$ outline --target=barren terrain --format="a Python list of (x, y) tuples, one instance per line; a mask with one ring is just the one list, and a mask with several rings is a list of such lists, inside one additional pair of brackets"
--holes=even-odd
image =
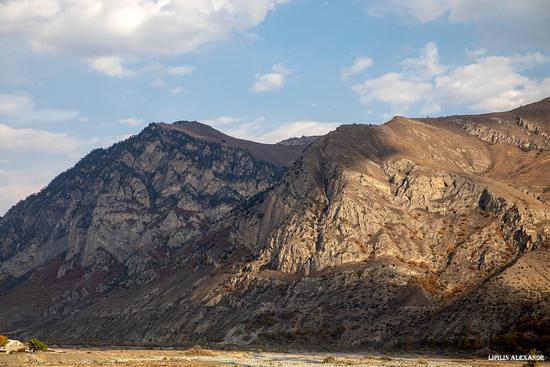
[[(52, 351), (39, 353), (0, 354), (0, 366), (87, 366), (91, 367), (116, 365), (137, 366), (187, 366), (200, 367), (223, 366), (252, 366), (256, 367), (265, 366), (281, 367), (332, 366), (459, 366), (522, 366), (523, 362), (499, 362), (480, 359), (456, 357), (439, 357), (416, 355), (392, 355), (324, 353), (278, 353), (246, 351), (212, 351), (201, 349), (197, 351), (192, 350), (150, 349), (67, 349), (63, 348)], [(546, 362), (538, 365), (545, 366), (550, 365)]]

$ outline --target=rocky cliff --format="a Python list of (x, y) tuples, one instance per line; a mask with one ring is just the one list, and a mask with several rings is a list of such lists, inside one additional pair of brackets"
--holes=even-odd
[[(45, 339), (75, 342), (89, 341), (150, 343), (192, 341), (210, 341), (234, 344), (276, 344), (352, 348), (429, 346), (514, 348), (529, 347), (547, 348), (550, 298), (550, 208), (548, 204), (550, 188), (550, 98), (540, 102), (504, 113), (431, 119), (395, 118), (382, 126), (346, 125), (316, 140), (282, 173), (280, 166), (256, 160), (255, 174), (230, 181), (223, 175), (214, 196), (228, 198), (206, 207), (202, 197), (192, 200), (183, 194), (182, 185), (169, 190), (181, 207), (193, 201), (203, 216), (193, 221), (205, 227), (177, 224), (160, 233), (157, 248), (178, 250), (165, 253), (164, 272), (144, 279), (139, 278), (156, 260), (144, 258), (137, 273), (125, 273), (127, 282), (140, 284), (131, 288), (110, 290), (86, 303), (77, 303), (63, 313), (54, 307), (61, 301), (49, 298), (42, 301), (48, 307), (39, 323), (1, 312), (0, 320), (22, 334), (40, 331)], [(72, 252), (79, 253), (80, 267), (89, 265), (81, 259), (95, 259), (103, 250), (55, 252), (60, 244), (52, 240), (47, 247), (18, 237), (2, 242), (2, 269), (11, 269), (10, 260), (28, 248), (47, 249), (54, 264), (33, 269), (28, 277), (10, 273), (9, 288), (0, 299), (1, 310), (13, 309), (29, 291), (45, 284), (45, 289), (63, 290), (70, 275)], [(165, 219), (157, 221), (150, 235), (138, 230), (147, 212), (138, 211), (127, 232), (117, 230), (98, 238), (121, 238), (138, 231), (142, 247), (150, 246)], [(122, 246), (107, 246), (112, 257), (125, 264), (117, 255), (134, 247), (128, 241)], [(14, 208), (2, 219), (3, 231), (21, 226), (3, 224), (23, 209)], [(174, 135), (179, 125), (153, 126), (152, 130)], [(117, 202), (110, 187), (105, 185), (111, 208)], [(247, 188), (237, 197), (233, 190), (236, 181)], [(253, 149), (230, 147), (250, 158)], [(206, 142), (194, 139), (187, 150)], [(101, 227), (89, 227), (95, 239)], [(264, 174), (262, 183), (247, 180)], [(35, 219), (27, 213), (18, 222)], [(156, 176), (159, 167), (153, 165), (149, 172)], [(195, 132), (185, 138), (197, 139), (200, 134)], [(240, 164), (226, 169), (233, 174)], [(143, 159), (152, 155), (144, 148)], [(51, 229), (60, 220), (52, 218)]]
[[(176, 254), (185, 250), (185, 245), (204, 235), (212, 223), (243, 201), (268, 188), (281, 177), (285, 166), (299, 155), (303, 147), (283, 150), (280, 146), (254, 143), (228, 137), (205, 125), (193, 122), (180, 122), (172, 124), (152, 124), (139, 134), (109, 148), (95, 150), (77, 163), (75, 167), (61, 174), (40, 192), (14, 206), (0, 221), (0, 289), (6, 292), (16, 284), (15, 292), (44, 270), (54, 283), (63, 284), (56, 292), (49, 292), (43, 299), (46, 315), (63, 315), (85, 304), (93, 303), (97, 297), (114, 289), (140, 286), (169, 272)], [(11, 320), (13, 315), (2, 316), (2, 325)], [(18, 301), (15, 297), (13, 305), (17, 308)]]

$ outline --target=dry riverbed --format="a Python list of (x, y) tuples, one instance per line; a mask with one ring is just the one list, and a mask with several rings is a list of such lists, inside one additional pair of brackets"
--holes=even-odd
[[(117, 366), (167, 367), (176, 366), (205, 367), (223, 366), (286, 367), (379, 366), (409, 367), (416, 366), (428, 367), (437, 366), (461, 367), (466, 366), (478, 367), (501, 366), (523, 366), (521, 362), (495, 362), (479, 359), (470, 359), (418, 356), (392, 356), (365, 354), (309, 353), (289, 353), (217, 351), (196, 348), (189, 350), (132, 349), (62, 348), (46, 352), (36, 353), (30, 353), (0, 354), (0, 367), (9, 366), (82, 366), (86, 367)], [(550, 366), (547, 362), (539, 366)]]

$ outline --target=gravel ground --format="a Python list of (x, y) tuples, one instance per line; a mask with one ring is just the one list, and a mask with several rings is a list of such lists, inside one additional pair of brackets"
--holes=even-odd
[[(136, 349), (96, 349), (66, 348), (37, 353), (0, 354), (0, 366), (83, 366), (88, 367), (111, 366), (140, 366), (144, 367), (171, 366), (209, 367), (220, 366), (289, 367), (307, 367), (358, 366), (410, 367), (414, 366), (429, 367), (456, 367), (523, 366), (522, 362), (495, 362), (479, 359), (464, 359), (422, 356), (408, 357), (395, 355), (391, 356), (384, 356), (368, 354), (290, 353), (215, 351), (201, 349), (182, 350)], [(547, 362), (538, 366), (550, 366)]]

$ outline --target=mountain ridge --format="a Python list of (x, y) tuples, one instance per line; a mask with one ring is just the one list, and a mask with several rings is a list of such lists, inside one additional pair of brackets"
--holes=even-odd
[[(68, 294), (63, 282), (74, 275), (55, 276), (56, 263), (9, 288), (0, 301), (0, 322), (21, 335), (36, 333), (45, 339), (76, 343), (89, 340), (105, 343), (127, 342), (148, 344), (207, 341), (228, 344), (288, 345), (348, 348), (380, 348), (440, 345), (455, 348), (503, 347), (498, 342), (512, 332), (527, 340), (520, 323), (527, 318), (542, 325), (550, 319), (547, 307), (550, 288), (548, 269), (550, 238), (549, 182), (550, 154), (546, 147), (550, 99), (503, 113), (422, 119), (396, 117), (384, 125), (346, 125), (310, 143), (290, 166), (275, 176), (275, 165), (257, 166), (271, 178), (205, 225), (204, 230), (167, 254), (158, 276), (120, 288), (107, 288), (90, 298), (78, 292), (97, 290), (94, 272)], [(42, 313), (43, 322), (31, 322), (20, 315), (15, 321), (9, 313), (27, 293), (40, 287), (40, 279), (50, 279), (45, 290), (61, 288), (54, 300), (45, 293), (27, 314)], [(132, 279), (148, 268), (155, 269), (156, 263), (147, 257), (136, 273), (126, 275)], [(546, 336), (536, 334), (528, 344), (539, 347)], [(184, 149), (207, 143), (200, 139)], [(170, 227), (169, 233), (181, 231), (178, 225)], [(197, 134), (205, 132), (199, 124)]]

